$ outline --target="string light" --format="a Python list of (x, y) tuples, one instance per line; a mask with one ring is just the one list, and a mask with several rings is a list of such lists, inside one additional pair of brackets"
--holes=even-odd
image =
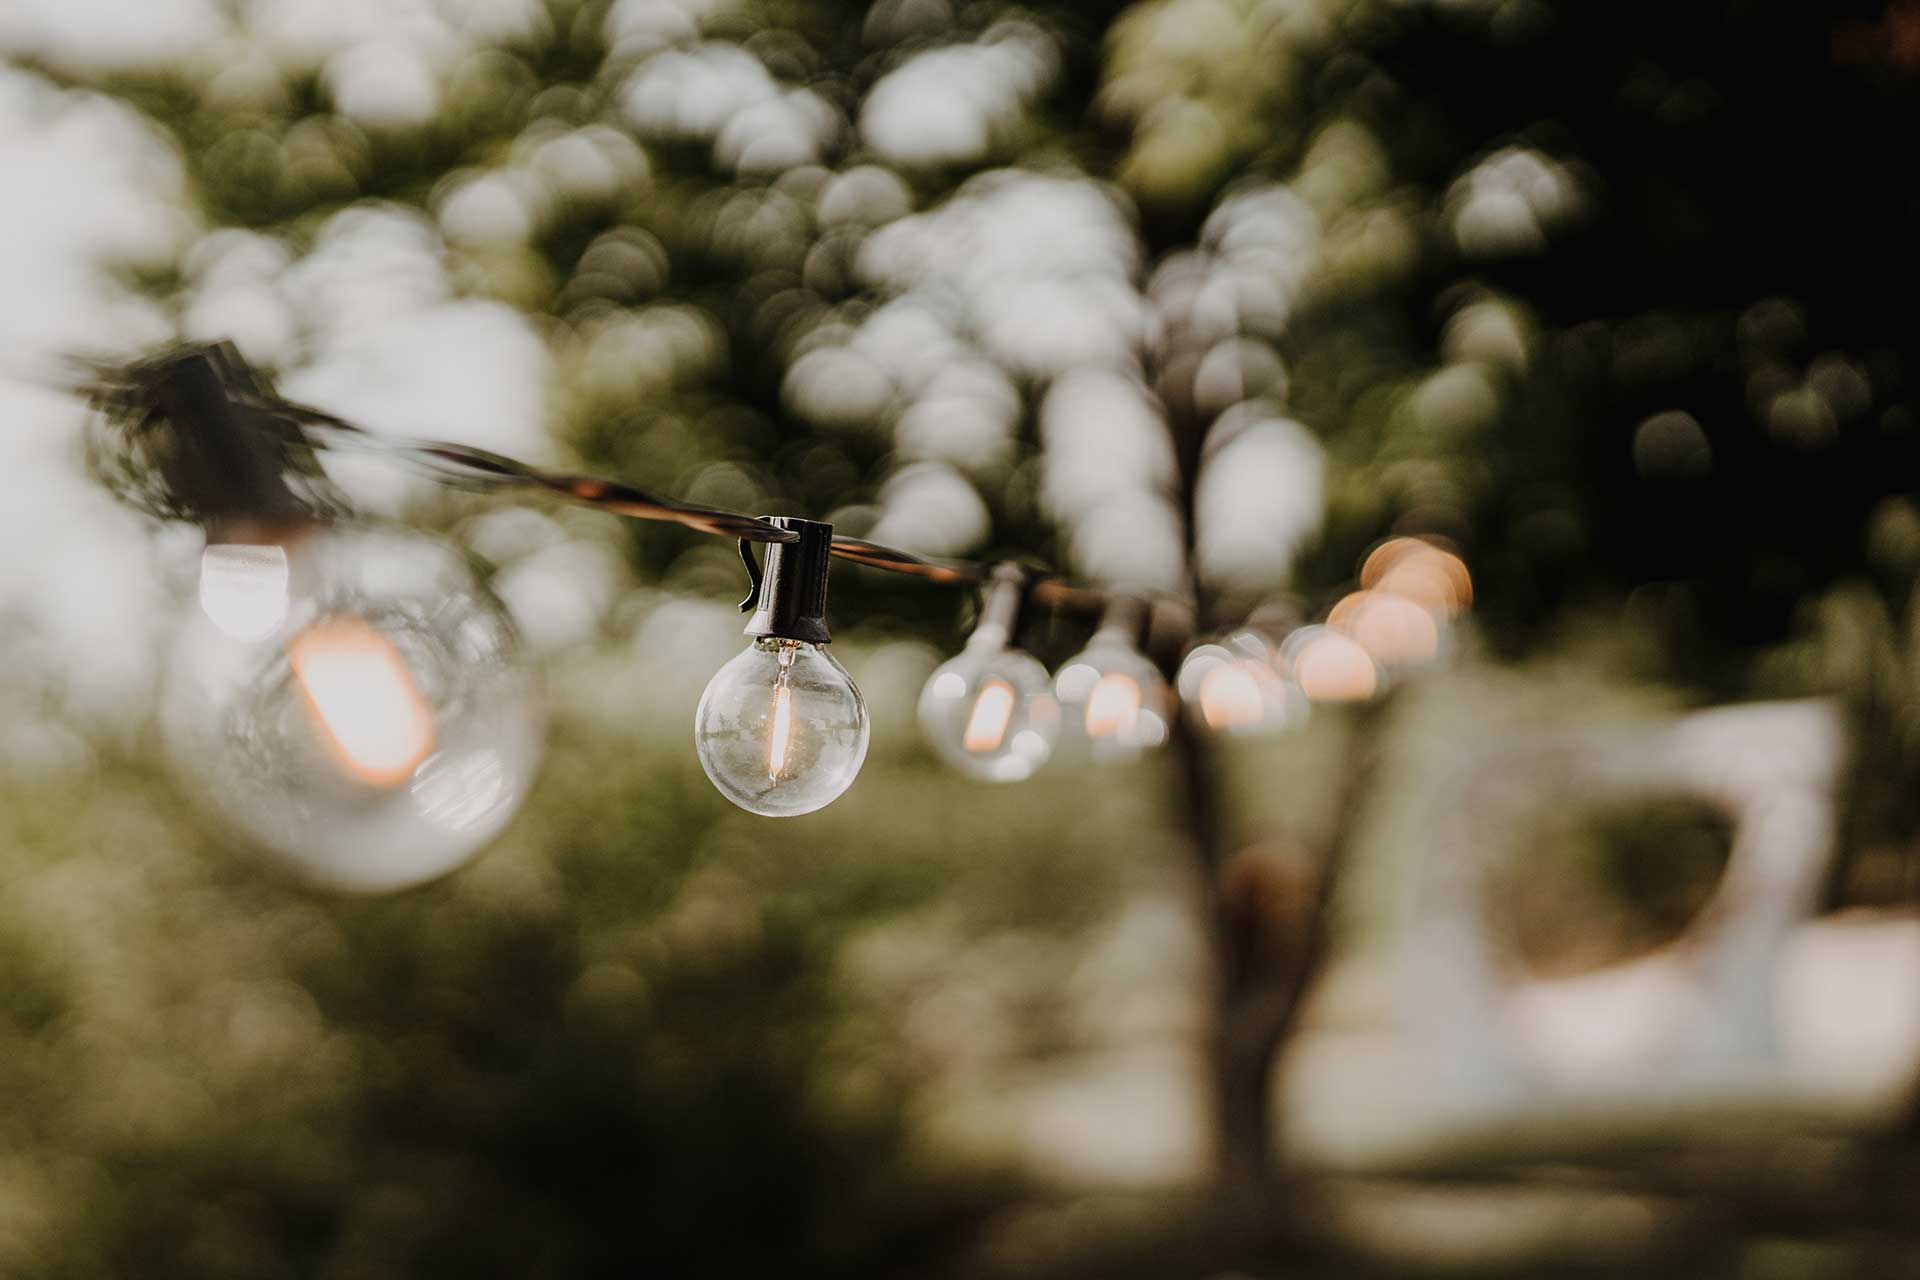
[(177, 356), (158, 381), (153, 398), (179, 437), (169, 452), (170, 483), (198, 503), (209, 534), (199, 560), (196, 601), (179, 626), (161, 693), (161, 729), (171, 769), (187, 796), (217, 828), (302, 880), (341, 890), (384, 893), (435, 878), (463, 864), (495, 837), (523, 801), (541, 754), (545, 727), (534, 677), (522, 664), (507, 616), (452, 547), (416, 533), (342, 520), (338, 505), (298, 491), (288, 478), (299, 459), (226, 390), (233, 373), (211, 352)]
[(1195, 646), (1183, 660), (1175, 681), (1179, 698), (1202, 729), (1233, 736), (1259, 736), (1278, 732), (1297, 726), (1306, 718), (1305, 700), (1300, 690), (1275, 669), (1273, 647), (1257, 632), (1242, 630), (1216, 641)]
[(1424, 605), (1386, 589), (1354, 591), (1341, 599), (1328, 614), (1327, 625), (1351, 639), (1385, 672), (1397, 674), (1432, 661), (1441, 653), (1444, 622)]
[(203, 568), (201, 600), (179, 629), (163, 687), (161, 728), (171, 766), (189, 797), (225, 831), (304, 880), (343, 890), (386, 892), (437, 877), (466, 862), (495, 836), (522, 803), (541, 754), (544, 726), (536, 681), (520, 661), (515, 636), (503, 612), (451, 547), (414, 534), (373, 528), (316, 527), (289, 534), (271, 548), (288, 554), (284, 601), (246, 589), (247, 611), (230, 609), (231, 582), (209, 585)]
[(788, 517), (770, 517), (768, 524), (801, 534), (798, 543), (770, 546), (764, 571), (755, 563), (749, 541), (739, 543), (754, 588), (741, 608), (755, 610), (744, 631), (751, 638), (746, 650), (722, 667), (704, 690), (695, 717), (696, 752), (711, 782), (735, 805), (762, 816), (785, 817), (813, 812), (842, 795), (856, 778), (869, 746), (869, 719), (865, 702), (845, 669), (825, 649), (830, 640), (825, 617), (832, 526)]
[(1443, 623), (1468, 609), (1473, 599), (1471, 574), (1462, 558), (1445, 548), (1423, 538), (1393, 537), (1380, 544), (1365, 558), (1360, 575), (1360, 587), (1403, 597), (1422, 605)]
[[(961, 652), (932, 673), (919, 699), (919, 723), (940, 758), (969, 776), (1002, 782), (1028, 778), (1052, 758), (1066, 728), (1095, 761), (1129, 760), (1166, 743), (1177, 704), (1204, 730), (1231, 735), (1269, 733), (1299, 724), (1309, 703), (1371, 698), (1389, 674), (1430, 662), (1446, 649), (1448, 625), (1472, 603), (1472, 580), (1458, 554), (1420, 538), (1389, 538), (1365, 558), (1358, 585), (1320, 625), (1293, 629), (1278, 646), (1249, 628), (1191, 647), (1171, 688), (1142, 648), (1157, 601), (1082, 587), (1015, 567), (944, 562), (832, 533), (830, 525), (788, 517), (755, 517), (666, 499), (605, 478), (541, 471), (493, 453), (444, 443), (372, 436), (345, 420), (280, 399), (227, 343), (180, 348), (132, 366), (88, 365), (77, 384), (123, 435), (89, 447), (96, 471), (117, 493), (158, 516), (196, 520), (207, 530), (194, 613), (182, 632), (163, 704), (163, 731), (174, 768), (191, 796), (222, 827), (313, 882), (369, 892), (405, 887), (457, 867), (497, 833), (523, 800), (540, 754), (544, 722), (504, 612), (453, 549), (420, 535), (350, 522), (311, 457), (314, 447), (379, 453), (418, 466), (448, 485), (542, 490), (610, 511), (737, 539), (752, 581), (747, 648), (714, 674), (695, 712), (696, 751), (708, 776), (727, 799), (757, 815), (792, 816), (817, 810), (847, 791), (865, 759), (869, 737), (868, 709), (848, 673), (827, 650), (826, 591), (832, 557), (946, 584), (984, 588), (980, 622)], [(1024, 609), (1035, 604), (1101, 617), (1089, 643), (1053, 677), (1015, 642)], [(767, 546), (764, 572), (751, 549)]]
[(1130, 760), (1167, 743), (1173, 704), (1172, 692), (1156, 667), (1138, 649), (1135, 637), (1148, 621), (1149, 612), (1138, 599), (1116, 596), (1086, 647), (1061, 667), (1053, 682), (1068, 733), (1084, 743), (1091, 758), (1104, 763)]
[(1051, 758), (1060, 735), (1061, 715), (1046, 668), (1035, 657), (1012, 645), (1028, 590), (1027, 574), (1009, 564), (996, 570), (983, 602), (981, 618), (961, 653), (938, 667), (926, 683), (917, 707), (924, 736), (946, 763), (970, 776), (989, 781), (1019, 781), (1031, 776)]
[(1365, 647), (1332, 626), (1308, 626), (1293, 632), (1282, 645), (1279, 663), (1307, 698), (1315, 702), (1356, 702), (1374, 697), (1382, 687), (1381, 670)]

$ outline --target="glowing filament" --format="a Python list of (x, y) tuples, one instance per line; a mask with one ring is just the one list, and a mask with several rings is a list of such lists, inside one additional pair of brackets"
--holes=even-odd
[(982, 754), (997, 750), (1004, 739), (1012, 719), (1017, 697), (1012, 687), (1006, 680), (994, 679), (986, 683), (977, 695), (964, 732), (962, 745), (969, 753)]
[(1132, 677), (1121, 673), (1110, 673), (1101, 677), (1088, 699), (1085, 711), (1085, 725), (1088, 736), (1094, 739), (1131, 734), (1138, 720), (1142, 702), (1141, 688)]
[(770, 780), (779, 780), (786, 768), (790, 744), (792, 725), (791, 691), (789, 687), (783, 684), (776, 688), (770, 739), (768, 773)]
[(434, 733), (431, 714), (400, 655), (388, 639), (359, 619), (331, 619), (309, 628), (288, 644), (288, 657), (306, 706), (342, 764), (357, 780), (381, 787), (395, 786), (407, 780), (433, 747)]

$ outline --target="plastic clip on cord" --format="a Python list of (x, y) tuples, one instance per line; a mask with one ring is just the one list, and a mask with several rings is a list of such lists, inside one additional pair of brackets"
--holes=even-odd
[(832, 539), (832, 525), (788, 517), (770, 517), (766, 523), (799, 534), (797, 542), (768, 545), (764, 572), (757, 566), (749, 540), (739, 542), (752, 588), (741, 608), (754, 610), (743, 632), (750, 638), (746, 649), (719, 670), (705, 689), (695, 715), (695, 745), (704, 770), (723, 795), (740, 807), (765, 816), (794, 816), (820, 809), (848, 790), (864, 761), (869, 741), (869, 720), (865, 702), (846, 671), (826, 649), (831, 639), (825, 618)]

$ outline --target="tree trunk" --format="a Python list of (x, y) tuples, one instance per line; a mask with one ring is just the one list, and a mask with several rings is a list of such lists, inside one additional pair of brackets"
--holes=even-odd
[(1214, 964), (1206, 1043), (1216, 1180), (1227, 1195), (1254, 1205), (1269, 1198), (1282, 1173), (1277, 1154), (1282, 1135), (1272, 1087), (1275, 1066), (1330, 948), (1336, 893), (1358, 833), (1376, 772), (1392, 694), (1355, 708), (1343, 752), (1345, 759), (1333, 824), (1309, 869), (1290, 868), (1305, 893), (1275, 892), (1270, 869), (1236, 867), (1227, 841), (1216, 744), (1186, 722), (1177, 726), (1171, 743), (1179, 773), (1179, 809), (1197, 859)]
[(1250, 1024), (1250, 1001), (1258, 976), (1245, 961), (1261, 949), (1255, 936), (1260, 923), (1231, 908), (1223, 891), (1222, 875), (1228, 855), (1222, 828), (1224, 813), (1215, 744), (1183, 718), (1175, 728), (1171, 745), (1178, 769), (1178, 804), (1197, 859), (1213, 965), (1207, 1037), (1212, 1133), (1218, 1181), (1228, 1188), (1259, 1188), (1270, 1182), (1273, 1173), (1272, 1152), (1267, 1137), (1271, 1124), (1271, 1100), (1267, 1080), (1270, 1051), (1262, 1048)]

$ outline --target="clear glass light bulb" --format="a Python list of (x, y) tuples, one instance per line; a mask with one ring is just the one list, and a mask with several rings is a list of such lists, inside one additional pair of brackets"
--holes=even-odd
[(994, 781), (1017, 781), (1029, 777), (1050, 759), (1060, 736), (1061, 716), (1045, 667), (1023, 651), (975, 642), (937, 669), (924, 687), (918, 706), (919, 721), (929, 742), (947, 764), (974, 777)]
[(869, 745), (869, 719), (865, 702), (845, 669), (822, 646), (783, 638), (760, 637), (720, 669), (708, 684), (696, 711), (695, 738), (697, 753), (707, 776), (730, 801), (749, 812), (772, 817), (796, 816), (820, 809), (844, 793), (859, 772)]
[(1064, 665), (1055, 677), (1054, 688), (1063, 712), (1068, 739), (1084, 744), (1091, 758), (1103, 762), (1117, 762), (1136, 758), (1144, 752), (1166, 744), (1173, 697), (1159, 671), (1141, 653), (1123, 641), (1096, 635), (1089, 647)]
[(170, 765), (192, 801), (229, 836), (259, 851), (278, 867), (321, 887), (368, 893), (395, 891), (438, 877), (467, 861), (500, 831), (522, 803), (541, 755), (545, 724), (535, 678), (518, 663), (517, 642), (505, 614), (452, 547), (418, 535), (381, 530), (330, 528), (307, 532), (286, 546), (214, 544), (202, 553), (197, 605), (178, 636), (163, 696), (161, 725)]

